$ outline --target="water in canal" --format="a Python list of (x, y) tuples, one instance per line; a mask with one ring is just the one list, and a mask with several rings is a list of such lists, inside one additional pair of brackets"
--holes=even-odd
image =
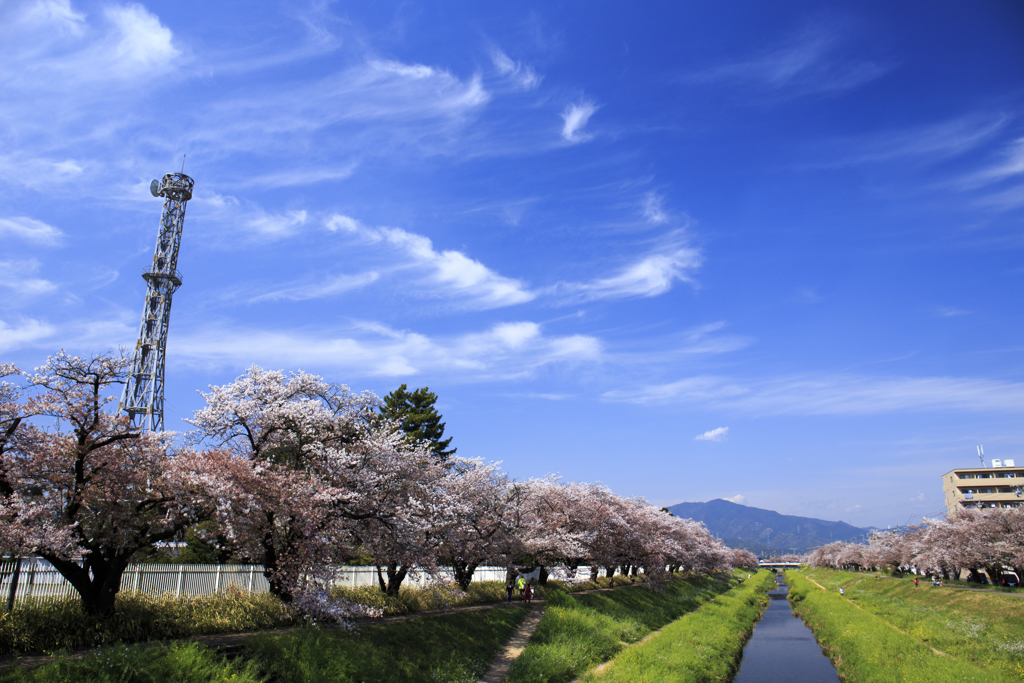
[(782, 584), (768, 594), (772, 599), (744, 649), (739, 671), (733, 683), (840, 683), (836, 671), (829, 659), (823, 654), (812, 633), (801, 620), (793, 614), (787, 597), (788, 586)]

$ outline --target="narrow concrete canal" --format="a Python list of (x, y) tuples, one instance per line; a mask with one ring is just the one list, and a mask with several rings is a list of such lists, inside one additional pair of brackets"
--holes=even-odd
[(781, 584), (769, 593), (771, 601), (744, 649), (739, 671), (733, 683), (840, 683), (836, 671), (829, 659), (822, 653), (812, 633), (801, 620), (793, 614), (787, 598), (788, 586)]

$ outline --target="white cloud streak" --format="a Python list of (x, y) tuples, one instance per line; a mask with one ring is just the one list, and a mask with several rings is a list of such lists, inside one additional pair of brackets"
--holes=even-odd
[(345, 235), (351, 235), (371, 244), (381, 244), (401, 254), (406, 263), (427, 272), (424, 279), (440, 292), (464, 298), (470, 307), (482, 309), (494, 308), (518, 304), (533, 300), (537, 294), (528, 290), (521, 281), (499, 275), (479, 262), (458, 251), (451, 250), (437, 251), (428, 237), (398, 228), (369, 227), (348, 216), (334, 214), (325, 223), (328, 230)]
[(0, 353), (8, 353), (25, 347), (29, 347), (44, 339), (48, 338), (55, 334), (55, 328), (50, 324), (34, 319), (25, 319), (13, 324), (0, 319)]
[(1024, 412), (1024, 384), (985, 379), (938, 377), (872, 377), (843, 375), (823, 376), (806, 376), (773, 378), (748, 382), (713, 376), (695, 376), (669, 383), (652, 385), (635, 390), (620, 390), (605, 392), (604, 400), (646, 404), (672, 403), (679, 404), (696, 404), (717, 409), (727, 409), (758, 415), (865, 415), (901, 412), (982, 411), (1005, 413)]
[(492, 62), (498, 73), (511, 79), (520, 90), (533, 90), (540, 86), (541, 79), (531, 68), (513, 60), (498, 48), (492, 48), (490, 54)]
[(174, 67), (174, 60), (182, 54), (174, 44), (172, 32), (160, 23), (159, 18), (139, 4), (109, 5), (101, 12), (104, 20), (101, 25), (90, 24), (85, 15), (75, 12), (68, 1), (41, 0), (5, 11), (0, 7), (0, 44), (5, 45), (0, 50), (0, 81), (11, 87), (53, 91), (63, 89), (82, 90), (103, 82), (113, 83), (152, 78)]
[(0, 287), (10, 290), (4, 301), (5, 307), (12, 307), (20, 304), (27, 303), (28, 299), (51, 293), (57, 290), (57, 285), (47, 280), (33, 277), (40, 267), (39, 261), (33, 259), (22, 261), (0, 261)]
[(45, 246), (57, 246), (62, 242), (64, 235), (60, 230), (41, 221), (27, 217), (20, 217), (0, 218), (0, 236), (10, 237)]
[(705, 432), (695, 437), (694, 440), (700, 441), (723, 442), (728, 438), (729, 428), (727, 427), (720, 427)]
[(584, 101), (580, 103), (568, 105), (561, 115), (564, 122), (561, 136), (568, 142), (574, 144), (588, 140), (593, 136), (582, 132), (592, 115), (596, 112), (598, 107), (593, 103)]
[(889, 71), (891, 67), (871, 61), (844, 59), (833, 56), (842, 42), (839, 34), (824, 27), (818, 27), (807, 31), (781, 47), (764, 51), (748, 59), (718, 66), (683, 76), (681, 81), (692, 83), (718, 83), (755, 86), (772, 91), (797, 95), (834, 92), (853, 89), (878, 78)]
[(278, 239), (290, 236), (296, 232), (298, 228), (305, 224), (307, 219), (307, 212), (303, 210), (285, 212), (284, 214), (273, 214), (261, 212), (249, 218), (245, 224), (247, 229), (256, 236), (268, 239)]
[(395, 329), (376, 323), (363, 323), (347, 333), (335, 335), (309, 332), (253, 330), (220, 327), (200, 332), (186, 332), (175, 339), (175, 356), (181, 363), (241, 367), (253, 362), (269, 367), (297, 367), (336, 368), (358, 376), (408, 376), (431, 372), (445, 372), (449, 376), (470, 380), (503, 379), (528, 376), (541, 367), (553, 365), (571, 366), (599, 361), (603, 352), (597, 338), (580, 335), (546, 337), (536, 322), (510, 322), (496, 325), (485, 331), (444, 338), (432, 338), (420, 333)]
[(288, 300), (296, 301), (328, 297), (363, 288), (370, 285), (379, 280), (380, 274), (373, 271), (352, 275), (339, 275), (327, 278), (320, 282), (310, 284), (294, 285), (282, 288), (250, 298), (251, 303), (265, 301)]
[(657, 296), (663, 294), (671, 289), (675, 281), (692, 282), (690, 272), (698, 268), (704, 259), (698, 249), (674, 246), (661, 253), (651, 254), (625, 267), (616, 275), (583, 283), (561, 283), (554, 290), (565, 294), (572, 300), (591, 300)]

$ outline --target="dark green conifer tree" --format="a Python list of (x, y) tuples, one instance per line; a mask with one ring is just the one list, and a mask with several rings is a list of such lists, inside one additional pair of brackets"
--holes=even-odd
[(427, 386), (409, 392), (406, 384), (402, 384), (399, 388), (387, 395), (380, 409), (382, 416), (397, 421), (410, 441), (423, 440), (430, 442), (430, 449), (439, 460), (443, 461), (456, 452), (455, 448), (447, 449), (452, 438), (443, 439), (445, 423), (441, 422), (442, 417), (434, 407), (437, 397)]

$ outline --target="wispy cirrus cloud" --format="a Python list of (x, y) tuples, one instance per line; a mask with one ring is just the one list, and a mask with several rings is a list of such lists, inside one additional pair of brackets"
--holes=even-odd
[(49, 280), (33, 277), (40, 268), (40, 263), (34, 259), (20, 261), (12, 260), (0, 261), (0, 287), (9, 290), (8, 294), (5, 298), (5, 308), (29, 303), (29, 299), (54, 292), (58, 289), (57, 285)]
[(294, 210), (279, 214), (268, 213), (261, 211), (245, 220), (245, 229), (255, 236), (267, 239), (279, 239), (293, 235), (307, 221), (307, 212), (303, 210)]
[(5, 353), (32, 346), (45, 339), (49, 338), (55, 334), (56, 328), (46, 322), (30, 318), (25, 318), (15, 322), (10, 322), (0, 319), (0, 352)]
[(908, 128), (878, 132), (854, 138), (834, 140), (826, 145), (820, 166), (838, 167), (891, 161), (901, 159), (911, 162), (936, 163), (971, 152), (994, 139), (997, 134), (1005, 128), (1010, 119), (1007, 115), (986, 113), (969, 115), (942, 122)]
[(0, 236), (13, 238), (44, 246), (57, 246), (63, 241), (64, 233), (58, 229), (43, 222), (29, 217), (22, 216), (20, 217), (0, 218)]
[(692, 403), (762, 415), (865, 415), (897, 412), (986, 411), (1005, 413), (1024, 412), (1024, 383), (984, 379), (943, 377), (878, 377), (843, 375), (817, 376), (803, 375), (746, 381), (716, 376), (694, 376), (669, 383), (650, 385), (632, 390), (617, 390), (604, 393), (604, 400), (637, 403)]
[(532, 90), (537, 88), (542, 80), (533, 69), (513, 60), (501, 50), (493, 46), (490, 51), (490, 56), (493, 64), (498, 73), (512, 80), (518, 88), (525, 90)]
[(665, 223), (669, 220), (669, 216), (663, 207), (664, 198), (660, 195), (654, 192), (648, 192), (643, 196), (642, 215), (647, 221), (653, 224), (661, 224)]
[(676, 281), (692, 282), (691, 272), (699, 268), (703, 261), (703, 257), (699, 249), (675, 245), (657, 253), (647, 255), (625, 266), (615, 275), (586, 282), (561, 283), (552, 290), (573, 301), (659, 296), (670, 290)]
[(682, 82), (697, 84), (722, 84), (757, 87), (780, 94), (800, 95), (841, 91), (853, 89), (878, 78), (890, 70), (890, 66), (874, 61), (841, 57), (838, 53), (844, 39), (842, 33), (824, 26), (817, 26), (804, 31), (792, 39), (776, 47), (766, 49), (745, 59), (722, 64), (680, 76)]
[(399, 330), (377, 323), (361, 323), (340, 332), (252, 329), (239, 329), (234, 326), (182, 333), (175, 341), (178, 362), (214, 366), (243, 367), (254, 362), (270, 367), (322, 367), (338, 369), (357, 376), (405, 376), (442, 371), (453, 377), (466, 380), (503, 379), (527, 376), (542, 367), (556, 365), (571, 366), (598, 361), (603, 353), (599, 339), (583, 335), (545, 336), (540, 325), (532, 322), (499, 323), (484, 331), (444, 337), (433, 337), (407, 330)]
[(590, 118), (597, 110), (598, 106), (592, 102), (584, 101), (568, 105), (561, 115), (564, 123), (561, 136), (568, 142), (574, 144), (591, 139), (592, 135), (582, 132)]
[(107, 5), (99, 14), (100, 22), (91, 21), (87, 15), (75, 11), (68, 0), (40, 0), (30, 3), (16, 3), (0, 8), (0, 44), (4, 45), (0, 52), (6, 58), (0, 61), (0, 81), (15, 89), (30, 87), (34, 90), (87, 89), (99, 82), (114, 83), (147, 79), (175, 67), (175, 61), (181, 53), (174, 43), (173, 33), (155, 15), (139, 4)]
[(84, 169), (80, 163), (72, 159), (57, 160), (27, 155), (23, 153), (15, 153), (10, 155), (0, 156), (0, 179), (13, 185), (36, 189), (62, 184), (81, 177)]
[(729, 428), (727, 427), (720, 427), (705, 432), (694, 437), (694, 440), (703, 441), (721, 442), (726, 440), (728, 438)]
[(436, 250), (428, 237), (398, 228), (370, 227), (348, 216), (336, 214), (328, 218), (325, 225), (328, 230), (344, 235), (350, 235), (368, 243), (382, 245), (399, 254), (407, 267), (416, 267), (424, 272), (423, 278), (433, 286), (435, 294), (453, 295), (464, 299), (469, 307), (482, 309), (495, 308), (523, 303), (533, 300), (538, 295), (519, 280), (500, 275), (480, 262), (454, 250)]
[(250, 303), (284, 300), (299, 301), (333, 296), (365, 287), (379, 280), (381, 275), (374, 271), (351, 275), (345, 274), (328, 277), (315, 283), (296, 284), (278, 288), (272, 291), (254, 296), (249, 299)]
[(331, 155), (380, 154), (396, 147), (419, 146), (433, 153), (436, 145), (450, 145), (450, 137), (492, 99), (479, 74), (462, 80), (447, 70), (420, 64), (409, 64), (392, 60), (371, 59), (347, 67), (312, 82), (278, 85), (272, 90), (251, 89), (245, 97), (220, 99), (210, 104), (200, 116), (203, 125), (194, 133), (203, 143), (217, 149), (243, 151), (260, 149), (277, 153), (293, 149), (299, 141), (318, 136), (328, 147), (319, 150), (321, 157), (329, 148)]

